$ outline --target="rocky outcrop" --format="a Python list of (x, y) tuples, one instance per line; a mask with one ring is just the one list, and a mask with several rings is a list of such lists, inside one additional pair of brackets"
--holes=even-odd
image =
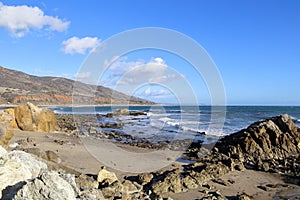
[[(32, 155), (22, 151), (13, 151), (8, 153), (5, 149), (0, 146), (0, 199), (12, 199), (16, 200), (27, 199), (37, 199), (41, 200), (46, 199), (58, 200), (75, 199), (90, 199), (88, 198), (80, 198), (81, 193), (75, 181), (75, 175), (60, 173), (53, 171), (49, 171), (46, 164), (43, 162), (38, 160)], [(101, 191), (95, 191), (93, 192), (99, 196), (101, 196)], [(82, 194), (85, 195), (86, 192)]]
[[(259, 170), (283, 173), (287, 175), (300, 176), (300, 130), (294, 124), (291, 118), (287, 115), (282, 115), (254, 123), (247, 128), (236, 133), (227, 136), (223, 138), (216, 144), (214, 150), (204, 157), (198, 158), (196, 163), (168, 171), (159, 172), (148, 174), (139, 175), (133, 180), (143, 185), (145, 191), (150, 191), (157, 196), (168, 192), (177, 193), (186, 191), (190, 189), (195, 189), (204, 184), (210, 180), (215, 180), (230, 171), (237, 170), (241, 171), (250, 166)], [(144, 181), (145, 177), (148, 180)]]
[(39, 108), (31, 103), (27, 103), (19, 106), (15, 108), (14, 112), (15, 116), (15, 120), (18, 126), (21, 130), (28, 131), (50, 132), (58, 130), (58, 127), (56, 118), (54, 112), (48, 109), (43, 108)]
[(241, 161), (248, 167), (266, 171), (280, 172), (289, 175), (300, 175), (300, 129), (296, 127), (292, 120), (287, 114), (282, 115), (254, 123), (247, 128), (236, 133), (227, 136), (223, 138), (215, 145), (214, 152), (218, 152), (228, 156), (231, 158), (237, 159)]
[[(13, 187), (7, 188), (3, 193), (3, 198), (6, 199), (22, 200), (25, 199), (39, 199), (60, 200), (75, 200), (79, 193), (78, 189), (76, 188), (75, 179), (73, 175), (68, 175), (72, 177), (66, 177), (66, 175), (60, 175), (56, 172), (45, 171), (40, 173), (37, 177), (31, 180), (26, 181), (16, 185)], [(17, 188), (17, 193), (16, 191)]]
[(97, 181), (98, 179), (99, 184), (99, 188), (101, 189), (102, 194), (105, 199), (114, 199), (118, 198), (133, 199), (141, 199), (142, 191), (143, 187), (137, 183), (127, 180), (125, 180), (122, 182), (118, 179), (115, 173), (109, 171), (104, 168), (99, 171)]
[[(13, 151), (9, 153), (0, 146), (0, 191), (2, 191), (9, 186), (13, 186), (21, 182), (26, 181), (26, 180), (35, 178), (39, 175), (42, 170), (47, 169), (47, 168), (46, 164), (42, 163), (43, 162), (38, 161), (31, 155), (22, 151)], [(1, 198), (1, 194), (0, 192), (0, 196)]]

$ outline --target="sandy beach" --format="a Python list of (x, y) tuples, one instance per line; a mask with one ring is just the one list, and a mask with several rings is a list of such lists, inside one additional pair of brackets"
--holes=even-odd
[[(255, 199), (271, 199), (275, 196), (281, 194), (287, 195), (296, 193), (300, 194), (300, 187), (295, 185), (290, 181), (285, 180), (285, 177), (278, 174), (268, 173), (245, 169), (242, 171), (233, 171), (221, 176), (219, 181), (208, 181), (206, 186), (199, 187), (199, 188), (176, 194), (172, 193), (166, 193), (161, 196), (166, 197), (170, 197), (175, 200), (186, 199), (200, 199), (210, 191), (216, 190), (227, 197), (236, 196), (236, 195), (245, 193)], [(38, 148), (44, 151), (50, 150), (56, 152), (61, 160), (60, 166), (65, 166), (74, 170), (80, 173), (94, 175), (95, 177), (104, 164), (102, 163), (89, 152), (81, 139), (73, 135), (68, 135), (62, 132), (48, 133), (33, 132), (16, 130), (14, 132), (14, 136), (10, 142), (10, 147), (17, 143), (20, 144), (19, 148)], [(153, 151), (152, 150), (121, 144), (117, 144), (117, 146), (129, 152), (142, 153), (147, 153)], [(116, 173), (119, 179), (122, 180), (126, 176), (138, 175), (136, 173), (132, 173), (121, 171), (106, 165), (108, 170)], [(101, 150), (101, 146), (107, 148), (112, 148), (106, 144), (111, 142), (103, 140), (93, 140), (94, 142), (90, 143), (100, 150)], [(173, 169), (179, 166), (185, 165), (185, 163), (177, 162), (174, 162), (161, 170), (163, 171)], [(149, 167), (149, 163), (140, 162), (139, 165), (143, 164), (145, 168)], [(152, 160), (158, 159), (156, 155), (153, 155)], [(112, 151), (115, 149), (105, 149), (108, 151)], [(112, 157), (108, 153), (107, 156)], [(27, 141), (25, 143), (21, 141)]]

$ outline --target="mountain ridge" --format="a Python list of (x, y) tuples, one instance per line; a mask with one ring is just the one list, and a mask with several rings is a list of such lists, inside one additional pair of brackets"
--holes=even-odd
[[(31, 102), (40, 105), (69, 105), (74, 104), (74, 98), (77, 105), (90, 105), (91, 103), (96, 105), (111, 104), (135, 104), (140, 105), (149, 104), (153, 104), (155, 103), (139, 98), (130, 96), (103, 86), (97, 85), (91, 85), (62, 77), (42, 76), (37, 76), (28, 74), (21, 71), (9, 69), (2, 66), (0, 66), (0, 104), (19, 104), (27, 102)], [(76, 94), (74, 94), (74, 84), (76, 84)], [(95, 92), (91, 96), (91, 91)]]

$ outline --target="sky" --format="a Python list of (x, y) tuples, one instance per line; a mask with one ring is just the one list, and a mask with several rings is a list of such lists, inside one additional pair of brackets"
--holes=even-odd
[[(147, 27), (159, 27), (174, 30), (187, 36), (202, 46), (215, 64), (225, 89), (227, 105), (300, 105), (299, 79), (300, 69), (300, 0), (230, 0), (226, 1), (216, 0), (166, 0), (162, 1), (154, 0), (109, 0), (93, 0), (77, 1), (45, 0), (41, 1), (33, 0), (0, 0), (0, 66), (25, 72), (30, 74), (42, 76), (57, 76), (86, 81), (90, 80), (91, 72), (81, 73), (82, 67), (89, 57), (90, 53), (97, 51), (97, 47), (115, 35), (128, 30)], [(196, 101), (200, 104), (211, 104), (213, 96), (205, 76), (197, 71), (193, 65), (179, 55), (157, 49), (141, 49), (143, 50), (129, 52), (125, 55), (115, 55), (107, 69), (98, 79), (98, 84), (153, 101), (161, 103), (179, 103), (191, 104)], [(135, 85), (130, 90), (123, 85)], [(178, 42), (177, 46), (183, 45)]]

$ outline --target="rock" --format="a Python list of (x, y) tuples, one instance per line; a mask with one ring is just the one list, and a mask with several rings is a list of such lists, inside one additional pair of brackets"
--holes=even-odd
[(101, 188), (101, 191), (105, 199), (139, 199), (140, 193), (142, 190), (142, 186), (138, 185), (137, 183), (126, 180), (123, 182), (122, 183), (118, 180), (116, 181), (115, 181), (111, 184)]
[(138, 193), (141, 189), (142, 188), (138, 188), (137, 185), (136, 185), (130, 181), (129, 180), (125, 180), (122, 184), (122, 191), (121, 189), (122, 195), (126, 194), (124, 195), (130, 195), (134, 193)]
[(98, 172), (97, 180), (100, 184), (101, 183), (105, 181), (109, 184), (111, 184), (116, 181), (118, 181), (118, 179), (115, 173), (111, 172), (110, 172), (104, 168), (102, 169)]
[(27, 131), (52, 132), (58, 130), (58, 127), (56, 118), (54, 112), (48, 109), (43, 108), (39, 108), (31, 103), (27, 103), (19, 106), (15, 108), (14, 112), (15, 114), (15, 119), (19, 128), (22, 130)]
[(83, 190), (90, 189), (97, 189), (99, 185), (99, 182), (98, 181), (93, 179), (92, 177), (82, 174), (80, 174), (75, 180), (78, 187)]
[(253, 198), (251, 196), (245, 193), (244, 193), (237, 195), (236, 199), (239, 200), (250, 200)]
[(209, 192), (203, 197), (200, 199), (207, 200), (205, 199), (210, 200), (212, 199), (217, 200), (226, 200), (227, 198), (218, 191), (211, 191)]
[(4, 114), (5, 113), (9, 115), (13, 117), (12, 118), (10, 125), (11, 128), (15, 128), (18, 129), (18, 126), (15, 120), (15, 113), (13, 108), (9, 108), (9, 109), (4, 110)]
[(130, 114), (128, 109), (126, 108), (120, 108), (122, 109), (115, 110), (113, 113), (114, 116), (123, 115), (129, 115)]
[(249, 127), (231, 135), (226, 136), (216, 143), (214, 151), (229, 156), (230, 158), (237, 159), (243, 162), (245, 166), (264, 171), (279, 171), (285, 175), (300, 176), (300, 170), (293, 170), (299, 168), (300, 164), (300, 129), (296, 127), (292, 120), (288, 115), (284, 114), (279, 116), (253, 123)]
[(81, 191), (80, 198), (80, 200), (103, 200), (105, 199), (101, 191), (102, 190), (92, 188), (85, 190)]
[(54, 112), (48, 109), (42, 109), (42, 110), (38, 116), (37, 131), (42, 132), (52, 132), (58, 130), (58, 127)]
[(0, 145), (6, 148), (7, 147), (9, 142), (13, 136), (14, 134), (13, 130), (12, 130), (9, 128), (8, 128), (1, 126), (1, 122), (0, 125)]
[(61, 160), (59, 156), (54, 152), (50, 150), (46, 150), (48, 151), (45, 151), (46, 157), (47, 160), (58, 164), (61, 163)]
[(176, 170), (174, 171), (169, 173), (161, 180), (153, 184), (152, 185), (151, 187), (154, 193), (159, 194), (170, 192), (177, 193), (182, 192), (183, 188), (183, 185), (181, 179), (181, 172), (180, 170)]
[[(12, 186), (20, 182), (30, 179), (36, 178), (42, 170), (47, 169), (47, 165), (46, 164), (36, 160), (33, 156), (29, 154), (22, 151), (14, 151), (7, 153), (1, 146), (0, 149), (1, 154), (0, 163), (0, 191), (4, 189), (8, 186)], [(1, 193), (0, 193), (0, 197), (1, 197)]]
[[(3, 195), (4, 199), (8, 199), (21, 200), (25, 199), (54, 200), (69, 200), (75, 199), (78, 194), (74, 189), (70, 183), (62, 177), (56, 172), (43, 171), (38, 177), (31, 180), (27, 181), (18, 189), (17, 193), (15, 193), (15, 189), (14, 187), (4, 190)], [(73, 180), (74, 184), (76, 182)]]
[(118, 181), (115, 181), (111, 184), (106, 187), (102, 188), (101, 191), (105, 199), (113, 199), (120, 198), (122, 197), (122, 193), (121, 193), (123, 188), (121, 187), (123, 187), (120, 181), (116, 180)]
[[(48, 171), (46, 164), (42, 162), (35, 159), (35, 157), (28, 153), (21, 151), (13, 151), (8, 153), (5, 149), (0, 146), (0, 199), (12, 199), (16, 200), (27, 199), (34, 199), (39, 200), (48, 199), (59, 200), (76, 199), (80, 194), (80, 192), (76, 185), (75, 179), (75, 175), (59, 173), (52, 171)], [(38, 152), (39, 151), (35, 149), (30, 151)]]
[(149, 173), (144, 173), (146, 174), (139, 174), (137, 178), (138, 178), (137, 182), (142, 185), (146, 185), (146, 184), (150, 183), (153, 178), (153, 174)]
[(0, 111), (0, 124), (1, 122), (2, 126), (9, 127), (9, 125), (12, 125), (14, 120), (14, 115), (9, 112), (11, 111)]
[(188, 189), (195, 189), (199, 187), (197, 181), (198, 180), (196, 180), (192, 177), (188, 175), (189, 176), (187, 176), (182, 179), (183, 185), (185, 187)]

